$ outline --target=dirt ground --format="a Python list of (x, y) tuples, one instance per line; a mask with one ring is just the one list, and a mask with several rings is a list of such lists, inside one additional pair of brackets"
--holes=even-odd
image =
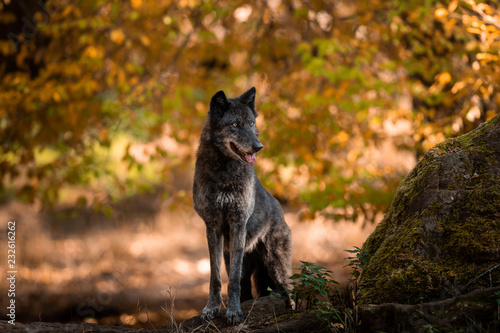
[[(125, 201), (115, 208), (115, 217), (111, 220), (88, 209), (68, 209), (49, 214), (39, 212), (34, 206), (12, 201), (0, 207), (0, 223), (1, 227), (0, 248), (2, 252), (0, 285), (1, 305), (4, 310), (7, 305), (9, 284), (6, 278), (7, 234), (7, 221), (16, 220), (16, 262), (17, 268), (15, 292), (16, 312), (16, 321), (24, 323), (40, 321), (47, 322), (78, 323), (85, 322), (106, 325), (122, 325), (148, 329), (164, 326), (174, 321), (179, 322), (198, 314), (204, 306), (208, 295), (209, 263), (204, 224), (189, 205), (172, 210), (168, 199), (162, 199), (160, 195), (147, 194)], [(375, 225), (361, 227), (362, 223), (336, 222), (320, 218), (306, 222), (299, 221), (298, 214), (284, 207), (285, 217), (293, 232), (293, 267), (300, 266), (300, 260), (314, 262), (334, 271), (333, 277), (342, 284), (350, 276), (344, 258), (349, 255), (344, 250), (360, 246), (373, 230)], [(224, 272), (223, 283), (228, 282)]]

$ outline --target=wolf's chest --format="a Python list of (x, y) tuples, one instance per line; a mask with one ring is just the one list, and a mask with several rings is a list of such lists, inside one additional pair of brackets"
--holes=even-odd
[(194, 205), (199, 214), (213, 214), (217, 215), (220, 211), (229, 212), (239, 212), (246, 216), (253, 211), (255, 200), (255, 177), (252, 170), (207, 170), (199, 167), (195, 176), (194, 193)]
[(215, 197), (215, 203), (218, 208), (222, 208), (233, 205), (236, 203), (236, 197), (235, 193), (220, 191)]
[(221, 209), (225, 210), (230, 209), (230, 210), (235, 209), (239, 211), (247, 211), (253, 208), (255, 200), (255, 190), (253, 180), (241, 186), (234, 187), (216, 186), (217, 189), (212, 193), (208, 195), (212, 196), (210, 200), (213, 204), (215, 209)]

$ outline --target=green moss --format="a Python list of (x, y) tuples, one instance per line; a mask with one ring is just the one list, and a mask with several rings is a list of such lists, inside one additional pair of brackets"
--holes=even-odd
[[(466, 284), (500, 260), (500, 163), (500, 115), (470, 133), (458, 138), (447, 140), (428, 151), (417, 165), (401, 183), (384, 219), (364, 244), (369, 260), (360, 282), (359, 299), (361, 303), (376, 303), (395, 302), (411, 304), (434, 300), (454, 295), (457, 289)], [(500, 272), (492, 272), (497, 284), (500, 280)], [(475, 286), (488, 283), (480, 280)]]

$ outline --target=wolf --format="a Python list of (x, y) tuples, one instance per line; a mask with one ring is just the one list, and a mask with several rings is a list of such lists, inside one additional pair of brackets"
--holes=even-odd
[(239, 303), (252, 298), (252, 289), (251, 282), (253, 277), (256, 293), (261, 296), (269, 294), (268, 287), (280, 293), (284, 298), (287, 306), (290, 307), (290, 301), (285, 290), (289, 288), (289, 277), (291, 273), (291, 231), (285, 220), (279, 203), (261, 184), (255, 173), (253, 165), (256, 159), (256, 155), (264, 146), (259, 140), (255, 122), (258, 115), (255, 109), (255, 101), (256, 89), (253, 87), (237, 98), (227, 98), (223, 91), (216, 92), (211, 99), (207, 118), (202, 131), (196, 160), (193, 190), (193, 201), (195, 210), (205, 223), (210, 259), (210, 284), (208, 301), (200, 317), (213, 319), (220, 312), (222, 299), (221, 294), (221, 262), (223, 257), (229, 280), (226, 319), (229, 323), (237, 323), (243, 321), (243, 314)]

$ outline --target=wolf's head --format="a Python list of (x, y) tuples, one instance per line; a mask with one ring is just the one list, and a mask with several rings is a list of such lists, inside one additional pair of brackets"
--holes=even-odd
[(253, 87), (237, 98), (232, 98), (228, 99), (223, 91), (217, 92), (212, 98), (210, 102), (209, 120), (210, 124), (210, 140), (226, 155), (232, 158), (237, 159), (249, 164), (255, 163), (255, 154), (260, 151), (263, 147), (262, 143), (257, 139), (258, 132), (256, 128), (255, 121), (257, 114), (255, 110), (255, 99), (256, 89)]

